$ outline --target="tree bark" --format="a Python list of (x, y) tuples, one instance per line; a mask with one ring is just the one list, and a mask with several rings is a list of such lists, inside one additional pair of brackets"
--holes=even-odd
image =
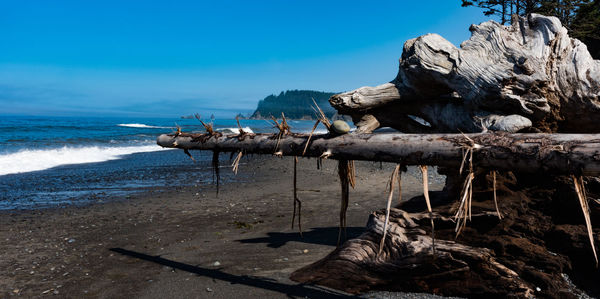
[[(591, 175), (600, 175), (600, 134), (524, 134), (486, 133), (482, 134), (434, 134), (422, 135), (400, 134), (350, 134), (334, 137), (327, 135), (313, 135), (304, 157), (320, 157), (324, 155), (334, 159), (377, 161), (399, 163), (403, 165), (433, 165), (458, 169), (463, 159), (464, 151), (468, 148), (473, 148), (473, 164), (477, 168), (512, 171), (523, 173), (533, 173)], [(158, 137), (157, 142), (159, 146), (192, 150), (211, 150), (221, 152), (240, 152), (257, 154), (271, 154), (278, 153), (287, 156), (302, 156), (309, 135), (298, 134), (287, 135), (277, 139), (274, 134), (260, 134), (217, 136), (182, 133), (176, 136), (163, 134)]]

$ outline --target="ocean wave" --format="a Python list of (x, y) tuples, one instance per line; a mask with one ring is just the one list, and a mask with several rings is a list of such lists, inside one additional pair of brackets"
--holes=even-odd
[(135, 128), (170, 128), (172, 127), (154, 126), (144, 124), (136, 123), (131, 123), (129, 124), (117, 124), (117, 126)]
[(149, 145), (133, 146), (109, 147), (94, 146), (84, 147), (66, 147), (51, 149), (22, 150), (18, 152), (0, 155), (0, 175), (37, 171), (63, 165), (89, 163), (100, 162), (119, 159), (124, 155), (142, 152), (149, 152), (167, 150), (156, 145)]
[[(239, 128), (235, 127), (237, 128), (221, 128), (216, 130), (227, 134), (238, 134), (240, 133)], [(254, 133), (253, 130), (250, 129), (250, 127), (243, 127), (244, 132), (249, 133)]]
[[(327, 134), (328, 132), (328, 130), (326, 129), (316, 129), (313, 134)], [(311, 133), (311, 130), (305, 130), (307, 131), (303, 131), (302, 133)]]

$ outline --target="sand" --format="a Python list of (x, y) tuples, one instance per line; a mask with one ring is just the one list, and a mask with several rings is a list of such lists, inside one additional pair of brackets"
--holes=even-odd
[[(149, 189), (128, 199), (116, 198), (107, 202), (77, 207), (71, 206), (39, 210), (0, 212), (0, 270), (0, 297), (33, 297), (52, 295), (59, 297), (146, 298), (283, 298), (296, 297), (323, 298), (347, 297), (345, 293), (316, 286), (298, 285), (287, 278), (292, 271), (321, 259), (335, 248), (337, 239), (340, 194), (335, 161), (325, 161), (323, 169), (316, 170), (316, 160), (300, 159), (298, 176), (299, 196), (302, 201), (303, 238), (290, 226), (292, 213), (292, 158), (256, 157), (249, 161), (243, 160), (238, 176), (222, 186), (217, 197), (214, 185), (198, 186), (169, 186)], [(351, 191), (347, 222), (348, 238), (360, 234), (371, 211), (385, 207), (385, 185), (394, 165), (362, 162), (357, 164), (357, 188)], [(407, 198), (422, 194), (420, 175), (414, 167), (403, 178), (403, 196)], [(414, 294), (390, 293), (373, 293), (366, 297), (415, 298)], [(430, 191), (441, 190), (441, 177), (430, 178)], [(231, 170), (223, 167), (222, 172)]]

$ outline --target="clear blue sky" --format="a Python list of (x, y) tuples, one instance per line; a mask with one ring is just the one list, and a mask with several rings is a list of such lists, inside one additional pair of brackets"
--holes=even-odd
[(177, 116), (194, 112), (213, 113), (219, 117), (233, 116), (238, 112), (248, 113), (255, 108), (257, 101), (270, 94), (289, 89), (310, 89), (326, 91), (342, 91), (389, 81), (395, 76), (404, 41), (428, 33), (438, 33), (456, 45), (469, 37), (468, 25), (487, 20), (478, 8), (460, 8), (460, 0), (401, 1), (294, 1), (290, 0), (268, 1), (64, 1), (60, 0), (22, 1), (0, 0), (0, 114), (85, 115)]

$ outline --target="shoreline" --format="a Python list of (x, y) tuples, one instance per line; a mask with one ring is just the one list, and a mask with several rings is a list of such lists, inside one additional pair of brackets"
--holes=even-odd
[[(300, 159), (298, 166), (299, 197), (302, 201), (303, 238), (290, 226), (292, 213), (292, 178), (293, 160), (288, 158), (255, 157), (240, 166), (240, 173), (223, 184), (217, 198), (214, 186), (170, 186), (151, 188), (128, 199), (118, 198), (103, 203), (36, 210), (0, 211), (0, 235), (2, 252), (0, 289), (5, 290), (2, 296), (37, 296), (53, 294), (63, 297), (139, 297), (143, 298), (174, 297), (213, 297), (220, 298), (241, 297), (334, 297), (346, 294), (320, 287), (301, 286), (288, 279), (290, 273), (325, 256), (335, 248), (338, 233), (339, 187), (335, 161), (325, 161), (322, 170), (317, 170), (315, 159)], [(347, 217), (349, 238), (361, 233), (370, 212), (385, 207), (385, 186), (394, 165), (386, 164), (379, 170), (379, 163), (357, 163), (357, 188), (350, 191), (350, 204)], [(422, 194), (420, 180), (410, 173), (403, 177), (403, 195), (408, 198)], [(441, 189), (442, 183), (434, 180), (430, 185), (431, 190)]]

